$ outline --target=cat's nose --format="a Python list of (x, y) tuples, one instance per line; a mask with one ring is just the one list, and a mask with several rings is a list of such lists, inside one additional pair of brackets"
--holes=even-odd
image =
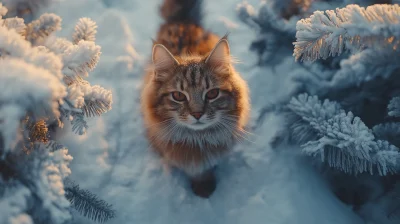
[(200, 119), (203, 114), (202, 112), (194, 112), (190, 114), (192, 115), (192, 116), (198, 120)]

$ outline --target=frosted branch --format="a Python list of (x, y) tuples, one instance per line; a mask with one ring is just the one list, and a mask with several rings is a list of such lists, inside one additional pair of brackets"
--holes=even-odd
[(51, 37), (45, 42), (45, 46), (53, 52), (57, 54), (58, 55), (62, 54), (68, 50), (66, 49), (68, 49), (73, 46), (73, 43), (65, 38)]
[(85, 103), (82, 108), (85, 115), (86, 116), (100, 116), (101, 114), (111, 110), (112, 98), (112, 92), (103, 88), (103, 87), (97, 85), (93, 86), (88, 86), (87, 84), (86, 88), (82, 88), (84, 95), (85, 99)]
[(297, 122), (297, 130), (306, 131), (314, 133), (315, 140), (310, 139), (306, 144), (302, 145), (303, 152), (309, 155), (321, 157), (321, 161), (326, 161), (330, 166), (348, 173), (356, 174), (366, 172), (372, 173), (376, 170), (381, 176), (395, 171), (400, 161), (400, 151), (394, 146), (385, 141), (376, 140), (370, 129), (362, 122), (360, 118), (356, 117), (350, 112), (346, 114), (337, 103), (325, 100), (322, 104), (316, 96), (309, 96), (305, 94), (300, 94), (297, 98), (293, 98), (288, 106), (291, 112), (297, 115), (303, 122)]
[(304, 120), (312, 124), (318, 124), (331, 118), (335, 115), (340, 112), (341, 108), (339, 104), (333, 101), (326, 100), (323, 102), (320, 101), (317, 96), (308, 96), (308, 94), (301, 94), (297, 97), (293, 97), (288, 106), (290, 109)]
[(26, 39), (30, 42), (34, 44), (41, 43), (52, 33), (61, 29), (61, 18), (58, 16), (54, 14), (44, 14), (39, 17), (39, 19), (33, 21), (27, 25), (26, 30)]
[(63, 75), (61, 73), (62, 63), (59, 57), (57, 57), (54, 53), (50, 52), (43, 51), (36, 47), (32, 48), (31, 44), (25, 40), (24, 40), (22, 36), (18, 34), (15, 30), (10, 30), (5, 27), (0, 26), (0, 52), (2, 57), (7, 57), (18, 58), (23, 60), (28, 63), (31, 63), (37, 66), (50, 71), (54, 76), (61, 79)]
[(82, 82), (76, 82), (72, 84), (68, 87), (70, 103), (71, 102), (75, 108), (81, 108), (85, 116), (99, 116), (103, 113), (107, 112), (111, 109), (112, 99), (112, 95), (111, 91), (107, 90), (102, 87), (98, 86), (99, 85), (92, 86), (87, 82), (80, 81)]
[(71, 218), (68, 210), (70, 205), (68, 201), (65, 197), (63, 178), (70, 175), (71, 171), (68, 167), (70, 162), (72, 161), (72, 157), (68, 154), (68, 150), (64, 149), (51, 152), (49, 150), (44, 144), (36, 144), (35, 148), (29, 156), (25, 156), (18, 167), (18, 175), (20, 175), (21, 181), (25, 186), (28, 186), (35, 196), (36, 203), (40, 203), (41, 206), (34, 207), (31, 209), (36, 210), (33, 214), (43, 214), (39, 217), (34, 216), (34, 218), (42, 223), (63, 223)]
[[(73, 131), (83, 135), (88, 128), (85, 118), (89, 116), (99, 115), (111, 109), (112, 99), (111, 92), (97, 85), (93, 86), (82, 78), (97, 65), (100, 54), (100, 47), (93, 42), (95, 33), (95, 23), (89, 19), (81, 19), (76, 28), (75, 38), (81, 39), (76, 45), (65, 39), (49, 36), (54, 32), (60, 29), (61, 18), (53, 14), (44, 14), (38, 19), (25, 26), (23, 19), (13, 18), (2, 19), (7, 10), (0, 2), (0, 159), (0, 206), (3, 214), (0, 218), (0, 223), (51, 223), (57, 224), (68, 223), (71, 219), (70, 208), (71, 204), (66, 198), (63, 180), (72, 173), (69, 167), (72, 157), (68, 154), (68, 150), (53, 139), (50, 139), (48, 122), (58, 122), (62, 126), (61, 117), (67, 118), (71, 122)], [(81, 205), (90, 210), (88, 217), (99, 221), (103, 221), (113, 217), (113, 212), (110, 205), (100, 206), (102, 202), (89, 195), (87, 203), (92, 203), (92, 207), (73, 200), (79, 211)], [(26, 194), (10, 191), (12, 183)], [(16, 1), (5, 1), (11, 4)]]
[(354, 117), (350, 111), (348, 114), (343, 112), (326, 121), (318, 126), (318, 131), (322, 137), (315, 141), (311, 141), (302, 146), (304, 153), (315, 156), (319, 155), (322, 161), (327, 161), (330, 166), (348, 173), (356, 174), (366, 172), (373, 174), (376, 169), (378, 174), (383, 176), (394, 172), (397, 168), (400, 157), (400, 153), (398, 148), (385, 141), (375, 141), (373, 134), (358, 117)]
[[(56, 77), (48, 71), (18, 59), (11, 59), (6, 59), (0, 60), (0, 89), (2, 90), (2, 94), (0, 94), (0, 103), (11, 103), (19, 105), (25, 111), (30, 111), (33, 115), (38, 117), (51, 116), (59, 117), (58, 105), (67, 94), (64, 84)], [(31, 84), (35, 82), (35, 86)]]
[(399, 44), (400, 30), (400, 5), (375, 5), (364, 8), (357, 5), (349, 5), (344, 8), (334, 10), (318, 11), (308, 18), (298, 21), (296, 28), (297, 32), (294, 53), (296, 60), (302, 60), (313, 61), (320, 58), (325, 59), (331, 56), (340, 55), (345, 49), (354, 50), (362, 49), (365, 47), (383, 47), (382, 44), (392, 47), (392, 49), (397, 49)]
[(95, 22), (89, 18), (81, 18), (76, 25), (75, 28), (73, 35), (73, 40), (74, 44), (80, 43), (78, 42), (82, 40), (89, 41), (95, 41), (95, 36), (97, 32), (97, 26)]
[(295, 142), (299, 144), (303, 144), (310, 140), (314, 140), (318, 137), (318, 133), (315, 129), (311, 124), (318, 124), (332, 117), (340, 111), (340, 105), (335, 102), (332, 102), (328, 100), (322, 102), (315, 96), (309, 96), (306, 94), (301, 94), (297, 97), (293, 97), (288, 105), (289, 112), (286, 114), (288, 118), (287, 123), (289, 125), (290, 135), (291, 141)]
[(77, 45), (73, 45), (67, 48), (65, 52), (62, 55), (63, 60), (64, 64), (63, 73), (67, 76), (72, 78), (76, 76), (81, 77), (88, 77), (88, 72), (94, 69), (98, 62), (101, 52), (100, 53), (101, 48), (93, 42), (89, 41), (80, 41)]

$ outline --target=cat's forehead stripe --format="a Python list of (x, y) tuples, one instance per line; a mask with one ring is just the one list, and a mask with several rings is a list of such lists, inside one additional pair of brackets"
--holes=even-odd
[(197, 76), (196, 72), (196, 68), (193, 66), (191, 66), (190, 69), (190, 75), (191, 83), (192, 87), (195, 87), (196, 85), (196, 74)]
[(212, 77), (210, 77), (202, 66), (202, 64), (194, 63), (190, 64), (188, 64), (184, 66), (182, 66), (176, 80), (177, 84), (176, 84), (179, 88), (183, 90), (187, 90), (189, 88), (202, 88), (206, 89), (210, 88), (210, 87), (212, 83), (213, 82)]
[(183, 71), (182, 70), (183, 76), (184, 77), (186, 82), (189, 83), (190, 81), (188, 74), (189, 74), (189, 67), (185, 67)]
[(196, 81), (199, 86), (203, 85), (202, 84), (203, 77), (204, 73), (203, 75), (200, 69), (200, 66), (197, 66), (196, 69)]
[(180, 79), (179, 80), (181, 90), (184, 90), (184, 81), (182, 78)]

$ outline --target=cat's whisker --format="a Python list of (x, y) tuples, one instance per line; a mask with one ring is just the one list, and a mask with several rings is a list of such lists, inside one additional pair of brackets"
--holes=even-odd
[[(246, 133), (247, 134), (244, 130), (245, 129), (238, 128), (240, 129), (235, 128), (237, 129), (233, 129), (234, 134), (238, 139), (239, 140), (241, 139), (251, 143), (253, 144), (256, 143), (252, 141), (246, 137)], [(232, 121), (221, 119), (225, 121), (225, 125), (226, 124), (231, 125), (235, 125)], [(223, 122), (220, 123), (223, 123), (224, 124)]]
[(167, 128), (166, 126), (167, 131), (164, 133), (165, 134), (161, 136), (161, 139), (167, 138), (165, 139), (171, 139), (175, 132), (176, 132), (176, 128), (180, 128), (178, 127), (180, 126), (175, 123), (173, 123), (172, 128), (170, 124)]
[[(238, 130), (239, 131), (244, 133), (248, 135), (255, 135), (255, 134), (246, 130), (242, 128), (237, 128)], [(231, 115), (227, 116), (222, 118), (222, 119), (227, 121), (228, 122), (235, 122), (238, 120), (231, 118), (228, 117), (231, 116)]]
[(220, 122), (219, 121), (216, 125), (217, 127), (217, 131), (223, 131), (223, 132), (225, 136), (223, 137), (229, 137), (230, 133), (228, 128), (225, 128), (223, 124)]
[(144, 124), (146, 128), (149, 128), (161, 125), (172, 121), (173, 119), (174, 118), (169, 118), (169, 119), (156, 123), (149, 125)]
[(235, 138), (237, 138), (241, 136), (237, 136), (237, 135), (233, 130), (232, 132), (232, 128), (228, 126), (230, 125), (223, 122), (219, 122), (219, 124), (221, 124), (229, 133), (230, 134), (235, 136)]
[(160, 140), (165, 140), (165, 139), (169, 134), (169, 132), (173, 130), (176, 124), (173, 122), (169, 123), (162, 129), (164, 129), (169, 131), (163, 131), (163, 134), (161, 135), (153, 135), (151, 139), (151, 141)]

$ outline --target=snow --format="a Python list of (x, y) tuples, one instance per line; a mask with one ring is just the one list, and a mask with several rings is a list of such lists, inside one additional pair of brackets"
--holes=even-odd
[[(283, 57), (274, 68), (256, 68), (256, 56), (247, 50), (254, 34), (247, 26), (239, 22), (235, 12), (239, 0), (206, 1), (205, 25), (220, 36), (230, 31), (229, 37), (232, 54), (242, 62), (237, 65), (238, 70), (248, 82), (251, 90), (253, 109), (251, 126), (258, 126), (249, 140), (237, 146), (231, 156), (221, 163), (217, 172), (218, 184), (216, 192), (208, 200), (194, 196), (181, 174), (174, 171), (165, 170), (156, 156), (150, 152), (148, 143), (144, 137), (139, 106), (140, 87), (143, 70), (151, 52), (151, 38), (155, 37), (157, 28), (161, 21), (157, 13), (159, 1), (105, 0), (68, 0), (52, 6), (47, 12), (55, 13), (63, 19), (62, 29), (59, 33), (67, 38), (71, 37), (76, 23), (81, 17), (88, 17), (97, 23), (98, 29), (96, 44), (100, 46), (102, 52), (99, 63), (89, 77), (90, 83), (100, 85), (113, 91), (113, 109), (101, 118), (89, 119), (87, 135), (78, 136), (68, 131), (59, 134), (63, 144), (69, 149), (74, 158), (71, 164), (72, 173), (70, 177), (85, 189), (89, 189), (114, 206), (118, 215), (108, 223), (227, 223), (320, 224), (356, 224), (362, 222), (353, 212), (336, 198), (322, 179), (299, 153), (301, 149), (288, 147), (273, 149), (269, 146), (269, 142), (283, 122), (280, 117), (273, 114), (266, 114), (263, 124), (255, 124), (259, 111), (265, 106), (287, 96), (295, 86), (288, 75), (293, 67), (294, 57)], [(91, 223), (83, 217), (78, 217), (76, 223)], [(70, 126), (67, 122), (64, 129), (69, 130)]]

